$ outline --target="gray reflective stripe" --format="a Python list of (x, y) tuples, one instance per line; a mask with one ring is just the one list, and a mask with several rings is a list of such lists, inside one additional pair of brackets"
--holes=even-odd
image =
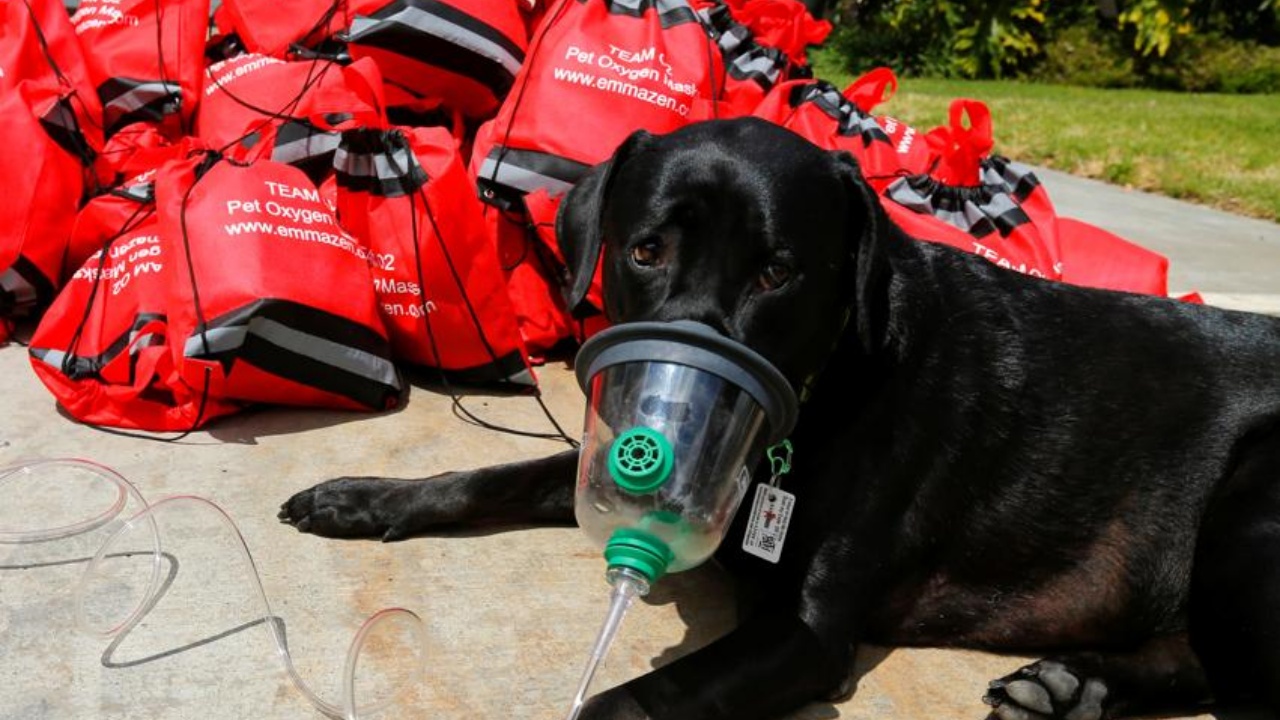
[(156, 345), (165, 345), (166, 339), (163, 334), (150, 332), (140, 335), (132, 332), (130, 340), (132, 354), (142, 349)]
[(889, 186), (885, 191), (885, 195), (904, 207), (923, 213), (932, 212), (932, 206), (926, 198), (909, 185), (906, 178), (901, 178)]
[(203, 332), (195, 332), (186, 342), (184, 346), (184, 357), (200, 357), (206, 353), (215, 354), (230, 351), (243, 345), (244, 340), (248, 333), (248, 326), (241, 325), (209, 329)]
[(331, 132), (318, 131), (307, 136), (276, 144), (272, 150), (271, 159), (276, 162), (289, 163), (297, 162), (330, 152), (338, 149), (340, 142), (340, 134)]
[(130, 199), (140, 202), (150, 202), (154, 200), (154, 185), (153, 181), (145, 181), (130, 186), (126, 186), (119, 189), (120, 193), (125, 195)]
[(993, 220), (1011, 212), (1016, 212), (1021, 209), (1008, 194), (1000, 192), (994, 194), (987, 202), (980, 204), (965, 199), (960, 209), (939, 208), (933, 203), (931, 197), (922, 194), (908, 183), (906, 178), (902, 178), (891, 185), (886, 191), (887, 196), (900, 205), (921, 214), (930, 215), (967, 232), (971, 232), (978, 224), (987, 223), (988, 232)]
[(981, 222), (985, 219), (979, 207), (970, 202), (965, 201), (962, 210), (952, 210), (934, 209), (933, 215), (943, 221), (967, 232), (972, 230), (974, 226)]
[(551, 196), (568, 192), (573, 187), (573, 183), (538, 173), (529, 169), (513, 164), (511, 159), (504, 159), (499, 167), (494, 156), (489, 156), (482, 163), (478, 177), (529, 193), (545, 188)]
[(15, 305), (19, 307), (36, 304), (38, 298), (36, 288), (11, 267), (0, 274), (0, 288), (13, 296)]
[(853, 114), (852, 104), (835, 88), (823, 84), (810, 87), (801, 98), (800, 102), (812, 102), (828, 116), (840, 121)]
[(67, 104), (65, 100), (58, 100), (41, 119), (41, 121), (50, 125), (62, 128), (69, 131), (79, 133), (80, 131), (80, 124), (71, 107)]
[(162, 82), (146, 82), (134, 86), (105, 103), (106, 107), (114, 111), (115, 115), (123, 115), (141, 108), (158, 99), (180, 94), (180, 85)]
[(28, 349), (31, 356), (61, 371), (66, 355), (64, 351), (50, 349), (32, 348)]
[(241, 346), (247, 336), (251, 334), (286, 350), (390, 387), (399, 387), (393, 363), (376, 355), (293, 329), (276, 321), (265, 318), (254, 318), (247, 325), (211, 329), (203, 333), (195, 332), (184, 344), (184, 356), (189, 357), (200, 357), (204, 350), (206, 338), (211, 353), (225, 352)]
[(698, 15), (686, 0), (603, 0), (611, 12), (627, 14), (639, 18), (648, 7), (653, 7), (657, 12), (664, 28), (675, 24), (689, 21), (698, 22)]
[(891, 185), (885, 194), (899, 204), (920, 214), (930, 215), (961, 229), (967, 231), (984, 219), (982, 211), (973, 202), (965, 201), (962, 210), (948, 210), (935, 207), (930, 197), (922, 194), (909, 184), (903, 177)]
[(418, 162), (407, 147), (400, 147), (392, 149), (388, 158), (386, 151), (372, 154), (350, 152), (346, 147), (339, 145), (334, 160), (334, 170), (353, 177), (372, 177), (381, 180), (393, 180), (405, 178), (414, 169), (419, 167)]
[(741, 46), (751, 38), (749, 33), (744, 26), (736, 26), (728, 32), (722, 33), (717, 40), (717, 44), (727, 55), (731, 55), (737, 52)]
[[(161, 346), (165, 344), (165, 338), (164, 334), (151, 332), (140, 335), (132, 330), (129, 342), (131, 356), (143, 349), (152, 346)], [(67, 352), (60, 350), (52, 349), (30, 348), (30, 354), (37, 359), (61, 371), (67, 357)], [(105, 365), (113, 359), (117, 354), (107, 354), (98, 359), (98, 364)], [(94, 358), (80, 358), (84, 360), (91, 360)]]
[(1012, 161), (1001, 160), (993, 157), (982, 163), (981, 180), (983, 184), (1001, 189), (1007, 192), (1025, 194), (1039, 184), (1039, 180), (1029, 166)]
[(849, 115), (849, 119), (855, 121), (849, 124), (851, 128), (856, 130), (859, 134), (884, 134), (883, 130), (877, 121), (871, 116), (863, 114), (859, 111)]
[(657, 0), (654, 4), (660, 14), (665, 15), (673, 11), (693, 11), (687, 0)]
[(993, 219), (1000, 218), (1008, 213), (1020, 211), (1020, 208), (1008, 194), (1002, 192), (994, 195), (989, 201), (978, 206), (984, 214)]
[(744, 76), (759, 75), (766, 78), (770, 83), (775, 82), (782, 71), (773, 58), (763, 54), (752, 57), (745, 54), (734, 59), (732, 64)]
[(522, 64), (521, 60), (496, 43), (468, 29), (431, 14), (417, 7), (407, 6), (397, 12), (382, 19), (359, 16), (353, 22), (348, 42), (359, 42), (364, 32), (386, 22), (394, 22), (411, 27), (423, 33), (443, 39), (498, 63), (513, 76), (518, 72)]

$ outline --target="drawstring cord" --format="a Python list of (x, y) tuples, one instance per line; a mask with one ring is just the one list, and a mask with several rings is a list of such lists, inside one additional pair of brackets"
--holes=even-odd
[[(439, 379), (450, 397), (453, 411), (459, 418), (483, 428), (520, 436), (561, 441), (575, 448), (579, 445), (578, 441), (567, 435), (546, 405), (538, 388), (533, 388), (533, 396), (545, 416), (555, 429), (555, 433), (543, 433), (506, 427), (485, 421), (466, 408), (460, 396), (453, 388), (447, 377), (427, 306), (425, 275), (422, 264), (416, 195), (420, 200), (440, 250), (469, 315), (472, 324), (492, 363), (500, 368), (499, 359), (486, 335), (482, 324), (465, 288), (425, 193), (426, 179), (419, 187), (409, 192), (411, 237), (418, 283), (419, 302), (432, 355), (436, 360)], [(401, 177), (411, 177), (411, 168), (401, 168), (389, 146), (382, 151), (391, 166)], [(499, 384), (513, 384), (504, 378)]]

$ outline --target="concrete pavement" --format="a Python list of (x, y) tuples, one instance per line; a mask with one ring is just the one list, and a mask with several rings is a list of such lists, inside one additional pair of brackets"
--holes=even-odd
[[(562, 718), (605, 607), (606, 588), (597, 551), (574, 528), (533, 528), (501, 533), (460, 533), (391, 544), (319, 540), (277, 523), (275, 509), (288, 496), (324, 478), (348, 473), (414, 477), (557, 451), (556, 443), (502, 434), (465, 424), (452, 413), (450, 399), (438, 391), (415, 387), (405, 408), (379, 415), (271, 408), (235, 416), (173, 444), (117, 436), (80, 426), (61, 416), (30, 370), (23, 347), (0, 347), (0, 466), (28, 457), (84, 457), (109, 465), (134, 482), (149, 501), (181, 493), (212, 499), (234, 519), (253, 555), (276, 616), (282, 618), (301, 674), (334, 700), (346, 645), (361, 620), (382, 607), (400, 606), (419, 612), (426, 624), (428, 678), (382, 718)], [(206, 511), (192, 510), (165, 517), (165, 575), (174, 577), (164, 598), (143, 623), (119, 641), (75, 633), (73, 589), (87, 562), (118, 521), (84, 536), (36, 545), (0, 545), (0, 720), (247, 718), (266, 720), (318, 717), (280, 672), (234, 538)], [(1174, 289), (1201, 291), (1212, 304), (1280, 313), (1280, 227), (1044, 171), (1042, 176), (1060, 212), (1098, 224), (1170, 257)], [(956, 720), (985, 717), (980, 698), (988, 681), (1020, 667), (1023, 659), (957, 651), (864, 649), (859, 690), (847, 703), (813, 705), (794, 715), (794, 720)], [(632, 610), (595, 684), (597, 690), (619, 683), (705, 644), (732, 626), (728, 582), (716, 567), (672, 576)], [(27, 479), (24, 484), (0, 483), (0, 532), (71, 521), (101, 511), (115, 496), (91, 485)], [(546, 420), (529, 397), (468, 396), (467, 407), (493, 423), (547, 431)], [(568, 369), (556, 364), (540, 369), (546, 403), (565, 428), (579, 427), (583, 400)], [(98, 611), (126, 606), (141, 570), (127, 564), (114, 575), (96, 582), (92, 596)], [(367, 664), (377, 671), (397, 669), (378, 655)], [(388, 639), (373, 651), (394, 648)], [(1219, 715), (1232, 720), (1263, 716)]]

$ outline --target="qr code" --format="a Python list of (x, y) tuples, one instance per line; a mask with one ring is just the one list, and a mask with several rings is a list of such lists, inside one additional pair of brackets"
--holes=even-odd
[(776, 550), (777, 538), (773, 535), (766, 534), (760, 537), (759, 544), (760, 549), (771, 554)]

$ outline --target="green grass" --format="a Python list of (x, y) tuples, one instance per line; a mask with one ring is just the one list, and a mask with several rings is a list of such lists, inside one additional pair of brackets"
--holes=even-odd
[[(948, 105), (957, 96), (981, 100), (991, 108), (996, 146), (994, 151), (1020, 161), (1191, 201), (1246, 215), (1280, 222), (1280, 95), (1232, 95), (1177, 93), (1145, 90), (1083, 88), (1008, 81), (973, 81), (901, 78), (898, 94), (874, 112), (892, 115), (924, 132), (946, 122)], [(843, 89), (854, 77), (841, 69), (829, 52), (815, 53), (815, 74)]]

